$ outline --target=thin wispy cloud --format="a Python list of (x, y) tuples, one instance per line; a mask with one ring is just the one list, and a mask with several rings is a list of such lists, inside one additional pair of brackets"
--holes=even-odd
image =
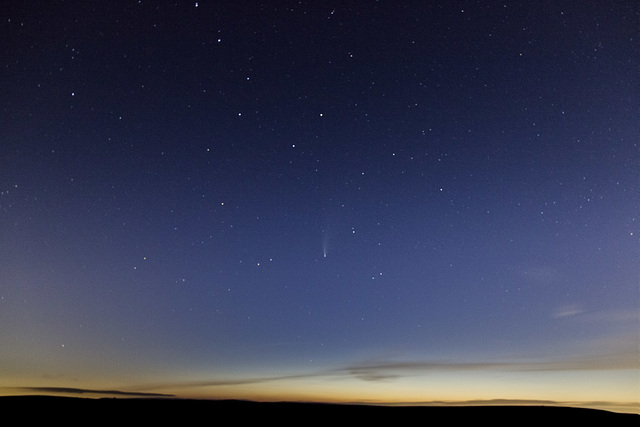
[(377, 380), (384, 381), (394, 378), (441, 371), (516, 371), (520, 372), (547, 371), (607, 370), (638, 369), (638, 353), (631, 348), (624, 351), (605, 353), (587, 356), (561, 358), (545, 361), (506, 361), (465, 363), (449, 361), (432, 362), (424, 361), (398, 362), (382, 362), (375, 364), (354, 365), (344, 369), (344, 373), (348, 374), (360, 379), (371, 381)]
[(445, 360), (430, 361), (426, 360), (402, 361), (385, 360), (357, 363), (331, 369), (287, 375), (281, 375), (232, 379), (217, 379), (213, 378), (208, 380), (148, 386), (141, 386), (141, 389), (209, 387), (217, 387), (247, 385), (281, 381), (314, 379), (323, 378), (329, 379), (344, 378), (355, 378), (359, 380), (370, 382), (386, 382), (398, 380), (404, 377), (412, 377), (438, 372), (490, 371), (537, 372), (592, 370), (614, 370), (637, 369), (638, 352), (630, 345), (621, 345), (608, 351), (593, 354), (544, 360), (511, 360), (464, 362)]
[(87, 394), (96, 395), (112, 396), (133, 397), (174, 397), (170, 394), (166, 394), (142, 392), (133, 392), (117, 390), (108, 390), (86, 389), (80, 388), (58, 387), (20, 387), (14, 389), (32, 393), (57, 394), (62, 394), (83, 395)]
[(574, 316), (583, 313), (585, 311), (580, 305), (576, 304), (572, 304), (570, 305), (566, 305), (558, 307), (554, 312), (553, 315), (554, 318), (562, 318)]

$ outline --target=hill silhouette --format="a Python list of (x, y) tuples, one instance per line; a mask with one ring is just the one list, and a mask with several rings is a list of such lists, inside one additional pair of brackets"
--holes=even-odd
[(424, 423), (450, 421), (490, 422), (494, 425), (513, 425), (520, 422), (535, 423), (549, 422), (594, 423), (598, 425), (633, 426), (640, 425), (640, 414), (625, 414), (594, 409), (548, 406), (465, 406), (461, 407), (443, 406), (378, 406), (347, 404), (297, 403), (285, 402), (271, 403), (231, 400), (200, 400), (144, 398), (102, 398), (98, 399), (48, 396), (0, 396), (0, 406), (5, 414), (17, 413), (22, 421), (41, 422), (61, 422), (68, 425), (83, 425), (98, 421), (104, 424), (115, 423), (156, 422), (205, 423), (246, 421), (259, 423), (276, 421), (281, 425), (296, 425), (309, 421), (325, 423), (349, 420), (361, 423)]

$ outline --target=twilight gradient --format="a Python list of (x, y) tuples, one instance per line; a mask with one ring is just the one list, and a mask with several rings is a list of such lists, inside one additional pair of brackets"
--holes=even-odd
[(419, 1), (283, 2), (52, 1), (41, 4), (9, 1), (1, 15), (0, 133), (0, 394), (44, 393), (95, 396), (173, 395), (183, 397), (425, 404), (548, 403), (637, 412), (640, 400), (638, 286), (638, 7), (632, 2), (423, 2)]

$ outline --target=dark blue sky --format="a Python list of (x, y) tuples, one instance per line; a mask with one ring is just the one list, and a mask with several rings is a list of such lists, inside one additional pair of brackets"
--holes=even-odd
[(92, 3), (54, 1), (43, 3), (12, 2), (1, 12), (0, 137), (0, 366), (0, 386), (102, 388), (192, 396), (377, 401), (500, 399), (633, 402), (638, 400), (638, 48), (638, 9), (632, 2), (349, 2), (201, 2), (129, 1)]

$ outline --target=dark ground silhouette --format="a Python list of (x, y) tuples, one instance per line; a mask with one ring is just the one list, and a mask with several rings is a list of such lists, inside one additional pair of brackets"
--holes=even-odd
[(242, 401), (194, 400), (133, 398), (102, 398), (98, 399), (44, 396), (0, 396), (0, 407), (6, 419), (14, 419), (11, 414), (17, 415), (17, 422), (55, 422), (64, 425), (86, 425), (99, 422), (105, 425), (123, 423), (134, 425), (140, 422), (148, 423), (153, 422), (210, 425), (233, 422), (276, 422), (280, 425), (299, 425), (310, 421), (323, 423), (348, 421), (369, 424), (392, 423), (396, 425), (413, 424), (428, 425), (447, 421), (480, 422), (489, 422), (493, 425), (519, 425), (523, 421), (528, 424), (565, 422), (615, 426), (640, 426), (640, 414), (624, 414), (592, 409), (546, 406), (475, 406), (455, 407), (407, 406), (403, 407), (301, 403), (265, 403)]

